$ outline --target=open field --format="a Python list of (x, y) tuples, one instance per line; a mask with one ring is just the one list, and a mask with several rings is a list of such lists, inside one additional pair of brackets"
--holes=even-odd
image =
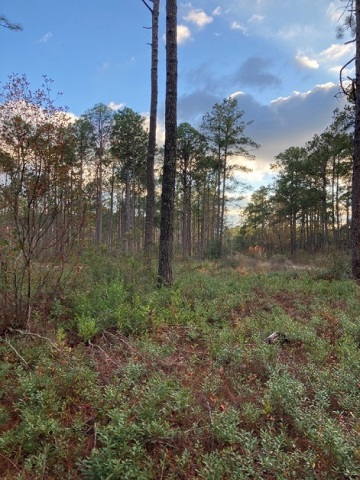
[[(34, 318), (30, 332), (10, 332), (0, 338), (0, 476), (4, 480), (17, 479), (207, 479), (360, 479), (360, 289), (347, 275), (345, 263), (330, 261), (325, 269), (317, 259), (298, 266), (280, 257), (268, 260), (237, 256), (227, 263), (189, 263), (177, 266), (175, 286), (171, 289), (156, 289), (153, 272), (132, 259), (118, 263), (104, 257), (86, 261), (77, 280), (77, 287), (58, 299), (47, 318)], [(274, 332), (282, 334), (272, 344), (265, 339)]]

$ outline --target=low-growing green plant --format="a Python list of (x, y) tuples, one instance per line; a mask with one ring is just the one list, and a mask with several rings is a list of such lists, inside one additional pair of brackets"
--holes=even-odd
[(85, 342), (87, 342), (91, 340), (98, 334), (100, 329), (96, 322), (97, 321), (93, 318), (85, 316), (78, 316), (77, 319), (77, 329), (79, 337)]
[(265, 413), (277, 414), (282, 415), (284, 414), (292, 416), (306, 399), (306, 394), (305, 387), (302, 382), (293, 377), (288, 371), (282, 368), (276, 368), (272, 373), (267, 383), (267, 390), (263, 398), (264, 407)]
[[(167, 479), (192, 478), (221, 480), (304, 479), (355, 480), (358, 475), (359, 449), (358, 439), (360, 408), (358, 381), (360, 372), (359, 325), (360, 298), (356, 284), (348, 280), (318, 279), (313, 271), (300, 273), (292, 268), (270, 272), (270, 262), (253, 273), (246, 272), (231, 258), (231, 269), (223, 263), (188, 263), (177, 267), (175, 287), (158, 289), (149, 279), (154, 276), (138, 260), (110, 258), (103, 250), (84, 261), (77, 289), (61, 301), (58, 313), (52, 312), (51, 321), (38, 332), (11, 332), (0, 339), (0, 471), (3, 479), (30, 479)], [(265, 339), (273, 332), (283, 333), (278, 342), (268, 343)]]

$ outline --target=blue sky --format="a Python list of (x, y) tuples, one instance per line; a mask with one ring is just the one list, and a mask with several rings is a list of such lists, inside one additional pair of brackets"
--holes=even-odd
[[(345, 103), (336, 99), (339, 68), (352, 57), (354, 46), (336, 38), (336, 27), (342, 13), (341, 0), (195, 0), (178, 3), (179, 87), (179, 122), (187, 121), (197, 127), (202, 117), (213, 105), (229, 95), (236, 95), (240, 106), (245, 112), (244, 120), (255, 120), (247, 133), (262, 146), (252, 163), (253, 173), (242, 179), (257, 187), (268, 182), (271, 177), (269, 166), (275, 156), (289, 146), (302, 145), (317, 132), (321, 132), (331, 121), (332, 111)], [(150, 14), (141, 0), (63, 0), (59, 2), (48, 0), (3, 0), (0, 13), (22, 26), (24, 31), (16, 33), (0, 28), (0, 81), (5, 83), (10, 73), (25, 73), (34, 89), (39, 86), (44, 74), (54, 80), (54, 90), (64, 93), (58, 103), (67, 107), (77, 117), (100, 101), (117, 109), (124, 105), (146, 115), (149, 109), (150, 83), (150, 48), (151, 32), (145, 28), (151, 24)], [(163, 123), (165, 71), (165, 45), (164, 40), (165, 0), (161, 0), (159, 87), (159, 141)]]

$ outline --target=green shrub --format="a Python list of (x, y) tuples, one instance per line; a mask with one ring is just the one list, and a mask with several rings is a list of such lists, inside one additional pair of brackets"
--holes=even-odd
[(84, 316), (78, 316), (77, 319), (77, 329), (79, 337), (85, 342), (91, 341), (99, 332), (99, 327), (97, 324), (95, 319), (90, 317)]

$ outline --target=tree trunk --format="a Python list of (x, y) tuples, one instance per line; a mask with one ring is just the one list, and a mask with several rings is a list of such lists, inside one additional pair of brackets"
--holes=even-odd
[(221, 201), (220, 224), (219, 240), (218, 249), (218, 257), (221, 258), (223, 253), (223, 248), (224, 228), (225, 206), (226, 200), (225, 196), (226, 186), (227, 163), (227, 151), (225, 150), (224, 158), (223, 163), (223, 175), (222, 182)]
[(113, 163), (112, 169), (112, 173), (110, 181), (110, 209), (109, 230), (109, 244), (110, 252), (112, 252), (113, 242), (113, 222), (114, 202), (114, 193), (115, 173), (114, 165)]
[(173, 239), (173, 225), (175, 186), (176, 160), (177, 128), (177, 0), (167, 0), (166, 5), (166, 89), (165, 112), (165, 139), (164, 160), (161, 205), (160, 236), (159, 254), (158, 285), (172, 285), (173, 281), (172, 275)]
[(95, 236), (96, 234), (95, 243), (98, 248), (102, 242), (102, 233), (103, 211), (102, 199), (103, 195), (103, 164), (102, 155), (100, 155), (99, 160), (98, 174), (97, 185), (97, 196), (96, 219), (96, 229)]
[(355, 101), (355, 121), (354, 144), (354, 158), (353, 167), (352, 190), (352, 274), (355, 280), (360, 280), (360, 20), (360, 0), (356, 0), (356, 81), (356, 86), (355, 90), (356, 94)]
[(182, 174), (183, 188), (183, 214), (182, 231), (182, 239), (183, 257), (191, 257), (191, 193), (190, 166), (191, 160), (188, 158), (184, 158), (184, 165)]
[(154, 170), (154, 164), (156, 145), (157, 112), (158, 94), (158, 25), (160, 0), (153, 0), (152, 17), (152, 33), (151, 56), (151, 94), (150, 117), (146, 175), (147, 188), (146, 211), (145, 231), (144, 250), (147, 255), (151, 254), (153, 246), (153, 237), (155, 210), (155, 193)]
[(131, 196), (130, 189), (130, 173), (128, 169), (126, 172), (125, 196), (125, 223), (124, 227), (125, 241), (125, 247), (126, 251), (130, 251), (131, 246), (130, 244), (130, 240), (131, 218), (131, 203), (130, 194)]

